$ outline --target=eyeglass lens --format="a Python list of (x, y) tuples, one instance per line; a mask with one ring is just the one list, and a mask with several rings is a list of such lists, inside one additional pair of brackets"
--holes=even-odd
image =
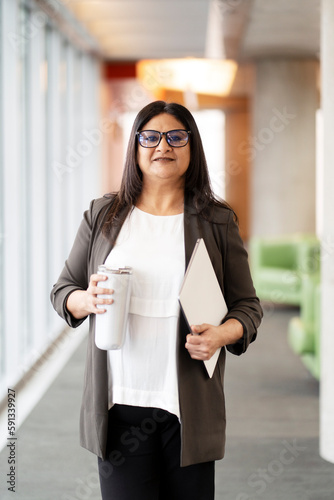
[(157, 146), (160, 142), (163, 135), (165, 135), (167, 141), (170, 146), (175, 147), (182, 147), (186, 145), (188, 141), (189, 135), (186, 130), (173, 130), (166, 132), (160, 132), (152, 130), (145, 130), (138, 133), (139, 141), (140, 145), (144, 147), (152, 148)]

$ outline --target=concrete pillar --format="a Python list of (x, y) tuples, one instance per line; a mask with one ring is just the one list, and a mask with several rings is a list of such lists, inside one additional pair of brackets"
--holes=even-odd
[(323, 458), (334, 463), (334, 324), (333, 319), (334, 297), (334, 221), (333, 217), (334, 211), (334, 142), (333, 138), (334, 122), (334, 55), (333, 51), (334, 43), (334, 2), (330, 0), (322, 0), (321, 31), (321, 66), (323, 122), (323, 156), (324, 160), (323, 171), (323, 206), (321, 266), (321, 324), (321, 379), (320, 402), (320, 452)]
[(298, 232), (315, 232), (315, 117), (318, 104), (317, 79), (318, 62), (314, 61), (279, 59), (266, 59), (256, 62), (256, 76), (253, 119), (253, 133), (247, 142), (240, 145), (241, 151), (253, 160), (251, 195), (251, 233), (258, 235), (277, 235)]

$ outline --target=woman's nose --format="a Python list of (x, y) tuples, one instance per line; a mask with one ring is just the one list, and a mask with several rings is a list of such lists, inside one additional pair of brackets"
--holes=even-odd
[(170, 150), (171, 148), (171, 147), (167, 141), (166, 136), (167, 135), (162, 135), (161, 141), (160, 142), (157, 147), (157, 149), (163, 151)]

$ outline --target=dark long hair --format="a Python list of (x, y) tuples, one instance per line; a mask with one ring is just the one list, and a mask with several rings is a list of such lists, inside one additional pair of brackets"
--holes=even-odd
[(119, 219), (120, 212), (126, 207), (130, 208), (135, 205), (141, 192), (143, 180), (142, 173), (136, 161), (138, 145), (136, 133), (142, 129), (153, 117), (165, 113), (169, 114), (173, 116), (182, 123), (185, 129), (191, 131), (189, 140), (190, 146), (190, 163), (186, 172), (185, 181), (185, 193), (191, 197), (195, 208), (198, 213), (205, 213), (207, 208), (212, 205), (230, 208), (228, 204), (222, 200), (218, 200), (213, 193), (210, 182), (206, 160), (201, 138), (195, 121), (189, 110), (183, 106), (177, 103), (170, 103), (163, 101), (154, 101), (143, 108), (137, 115), (133, 124), (127, 149), (124, 171), (119, 192), (112, 197), (112, 202), (102, 228), (102, 232), (106, 235), (110, 234), (111, 225)]

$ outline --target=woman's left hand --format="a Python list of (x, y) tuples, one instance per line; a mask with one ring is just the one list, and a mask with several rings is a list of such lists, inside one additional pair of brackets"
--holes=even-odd
[(185, 346), (188, 350), (191, 358), (198, 360), (208, 360), (211, 358), (218, 348), (237, 342), (243, 336), (243, 326), (237, 319), (230, 319), (217, 327), (209, 324), (195, 325), (190, 326), (193, 333), (188, 334), (186, 338), (187, 340)]

